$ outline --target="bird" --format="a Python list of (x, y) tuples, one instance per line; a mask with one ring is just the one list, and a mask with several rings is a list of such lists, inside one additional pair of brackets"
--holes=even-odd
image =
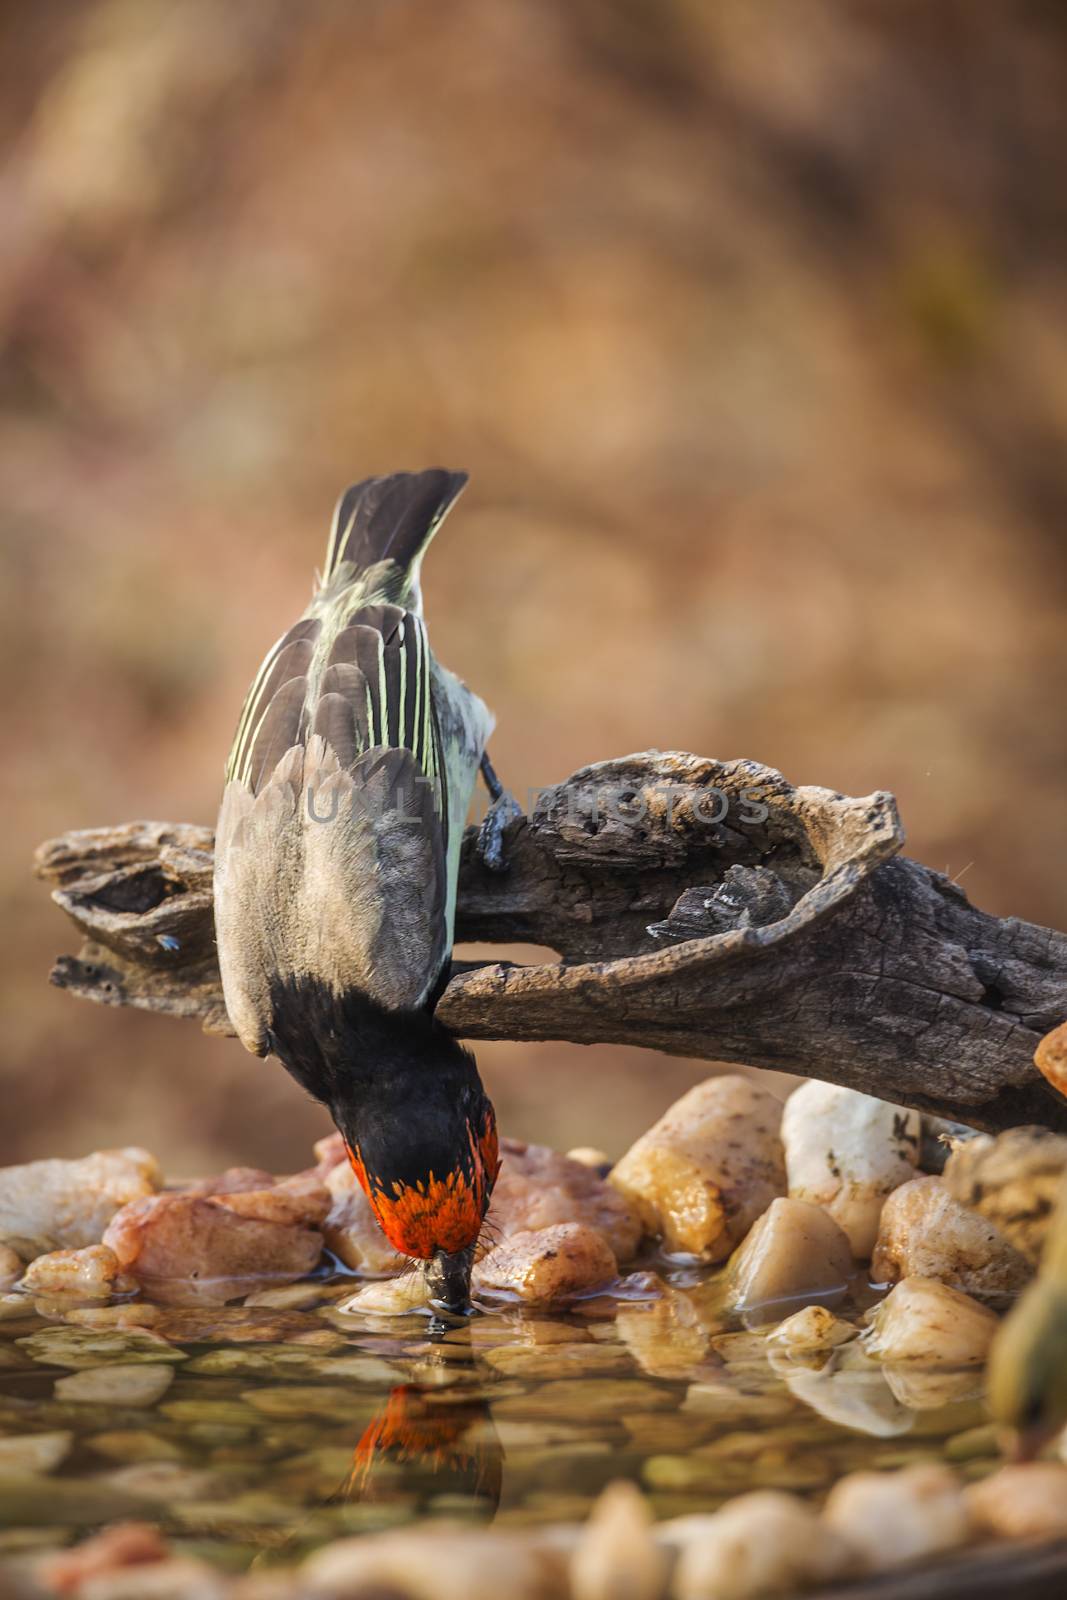
[(1067, 1181), (1065, 1177), (1048, 1229), (1037, 1275), (999, 1327), (991, 1349), (987, 1372), (988, 1405), (994, 1419), (1014, 1430), (1016, 1457), (1026, 1460), (1038, 1454), (1067, 1424)]
[(501, 871), (503, 830), (516, 810), (485, 754), (494, 719), (480, 698), (436, 660), (421, 611), (420, 569), (425, 550), (467, 482), (466, 473), (435, 469), (365, 479), (344, 491), (334, 513), (323, 571), (307, 610), (268, 652), (245, 699), (227, 765), (216, 835), (213, 908), (219, 964), (228, 1016), (242, 1044), (257, 1056), (274, 1055), (303, 1088), (328, 1108), (381, 1229), (397, 1251), (423, 1264), (432, 1307), (467, 1314), (474, 1252), (500, 1164), (495, 1114), (472, 1055), (434, 1015), (450, 969), (461, 839), (479, 770), (493, 799), (479, 839), (487, 866)]

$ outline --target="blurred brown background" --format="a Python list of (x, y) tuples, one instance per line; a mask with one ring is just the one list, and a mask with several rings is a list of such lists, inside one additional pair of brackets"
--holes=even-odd
[[(175, 1022), (87, 1007), (47, 987), (48, 963), (71, 936), (28, 870), (34, 843), (55, 831), (136, 817), (211, 820), (238, 704), (265, 648), (304, 605), (336, 495), (355, 476), (430, 463), (468, 468), (473, 483), (425, 567), (427, 606), (437, 651), (496, 707), (495, 761), (518, 794), (588, 761), (652, 745), (765, 760), (796, 781), (898, 793), (914, 854), (957, 876), (980, 905), (1067, 925), (1063, 741), (1067, 379), (1067, 18), (1052, 0), (760, 0), (301, 0), (42, 0), (3, 6), (0, 211), (0, 519), (3, 529), (4, 823), (1, 1161), (141, 1141), (181, 1172), (235, 1160), (293, 1167), (326, 1121), (272, 1064)], [(704, 1068), (639, 1052), (497, 1045), (479, 1053), (508, 1132), (619, 1149)]]

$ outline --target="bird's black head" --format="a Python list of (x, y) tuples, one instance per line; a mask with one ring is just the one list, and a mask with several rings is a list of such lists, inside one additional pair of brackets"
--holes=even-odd
[(466, 1310), (474, 1251), (499, 1168), (495, 1114), (482, 1085), (473, 1056), (427, 1012), (387, 1013), (359, 995), (338, 998), (289, 985), (275, 996), (272, 1047), (292, 1074), (329, 1108), (346, 1144), (352, 1167), (388, 1240), (403, 1254), (426, 1262), (432, 1301), (451, 1311)]

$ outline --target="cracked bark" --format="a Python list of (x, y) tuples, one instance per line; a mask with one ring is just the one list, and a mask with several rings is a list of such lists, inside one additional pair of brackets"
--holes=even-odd
[[(949, 879), (897, 854), (904, 839), (891, 795), (848, 798), (819, 788), (792, 788), (778, 773), (757, 764), (648, 752), (583, 769), (541, 796), (531, 814), (512, 823), (506, 836), (509, 871), (493, 876), (481, 866), (472, 829), (463, 843), (456, 942), (529, 942), (556, 950), (561, 962), (528, 966), (458, 963), (438, 1009), (443, 1021), (465, 1038), (619, 1043), (820, 1077), (989, 1130), (1035, 1121), (1067, 1132), (1067, 1105), (1032, 1065), (1038, 1039), (1067, 1015), (1067, 934), (980, 912)], [(209, 1031), (229, 1032), (214, 953), (211, 909), (212, 831), (189, 825), (135, 823), (69, 834), (40, 846), (36, 868), (84, 938), (80, 953), (58, 960), (52, 981), (85, 998), (198, 1018)]]

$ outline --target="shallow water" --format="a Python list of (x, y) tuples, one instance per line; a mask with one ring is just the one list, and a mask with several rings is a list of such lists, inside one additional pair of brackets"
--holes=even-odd
[[(752, 1487), (776, 1487), (819, 1498), (845, 1471), (948, 1457), (969, 1477), (993, 1469), (996, 1450), (973, 1372), (894, 1374), (892, 1388), (880, 1368), (849, 1344), (826, 1366), (771, 1363), (764, 1330), (748, 1331), (715, 1315), (715, 1284), (708, 1274), (660, 1269), (672, 1287), (668, 1300), (650, 1298), (647, 1278), (631, 1278), (626, 1294), (578, 1301), (565, 1315), (499, 1309), (433, 1337), (427, 1316), (357, 1317), (336, 1310), (354, 1283), (328, 1279), (269, 1292), (256, 1307), (160, 1307), (148, 1332), (120, 1324), (142, 1314), (137, 1305), (100, 1309), (0, 1298), (0, 1485), (0, 1555), (56, 1547), (113, 1520), (135, 1516), (157, 1522), (177, 1546), (232, 1568), (299, 1557), (335, 1537), (435, 1515), (513, 1527), (581, 1519), (604, 1484), (622, 1476), (641, 1484), (660, 1518), (713, 1507)], [(137, 1394), (138, 1383), (161, 1387), (143, 1372), (173, 1371), (163, 1394)], [(117, 1397), (77, 1398), (79, 1386), (117, 1383)], [(69, 1378), (116, 1364), (134, 1369), (114, 1377)]]

